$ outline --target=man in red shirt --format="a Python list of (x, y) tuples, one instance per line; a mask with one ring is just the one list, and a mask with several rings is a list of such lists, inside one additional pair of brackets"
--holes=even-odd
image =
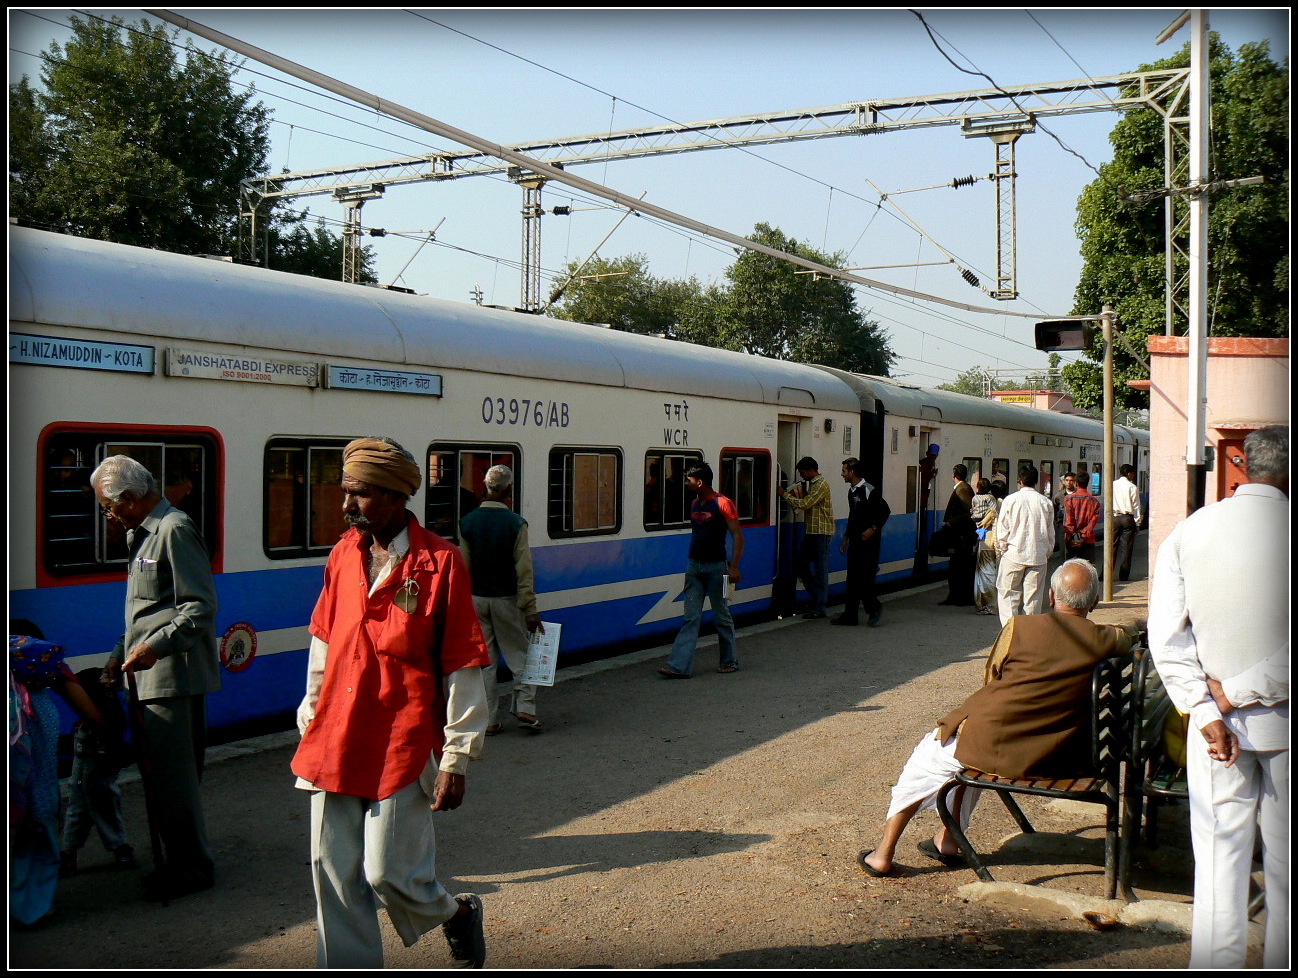
[(423, 528), (405, 505), (422, 483), (420, 466), (392, 440), (367, 438), (351, 442), (343, 452), (343, 516), (350, 528), (330, 554), (310, 629), (312, 637), (306, 695), (297, 713), (302, 740), (291, 766), (300, 787), (311, 791), (312, 866), (317, 899), (318, 967), (382, 968), (383, 954), (377, 911), (381, 903), (406, 947), (440, 924), (459, 967), (482, 967), (485, 960), (482, 903), (475, 894), (450, 895), (435, 878), (433, 812), (456, 809), (463, 801), (468, 760), (478, 756), (485, 734), (487, 707), (481, 669), (489, 664), (472, 599), (470, 577), (458, 549)]
[(1069, 558), (1076, 557), (1095, 563), (1096, 545), (1096, 528), (1101, 516), (1100, 501), (1090, 493), (1085, 481), (1078, 478), (1075, 491), (1066, 496), (1064, 502), (1064, 529), (1065, 549)]
[[(734, 623), (728, 607), (727, 584), (737, 584), (740, 579), (739, 565), (745, 542), (733, 501), (712, 489), (713, 473), (707, 463), (697, 462), (686, 471), (686, 486), (699, 496), (691, 506), (691, 540), (688, 556), (684, 597), (684, 621), (665, 666), (657, 670), (664, 678), (683, 679), (690, 678), (702, 614), (704, 596), (708, 598), (714, 616), (720, 653), (719, 673), (733, 673), (738, 669)], [(726, 533), (733, 538), (733, 551), (730, 561), (726, 559)]]

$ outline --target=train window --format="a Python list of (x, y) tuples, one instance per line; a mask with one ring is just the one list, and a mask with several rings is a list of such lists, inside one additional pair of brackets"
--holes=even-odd
[(274, 439), (267, 443), (264, 458), (264, 529), (263, 544), (266, 555), (274, 560), (325, 554), (332, 548), (346, 528), (342, 518), (343, 493), (341, 486), (344, 439)]
[(1048, 496), (1053, 493), (1054, 474), (1053, 461), (1049, 460), (1042, 460), (1037, 488), (1039, 491)]
[(647, 451), (645, 458), (643, 522), (646, 530), (678, 529), (689, 525), (689, 508), (693, 495), (686, 487), (685, 474), (690, 464), (703, 459), (700, 452)]
[(766, 525), (769, 521), (771, 457), (766, 451), (723, 450), (720, 457), (720, 467), (718, 491), (732, 500), (735, 504), (741, 525)]
[(916, 513), (919, 507), (919, 471), (918, 466), (911, 465), (906, 467), (906, 477), (907, 487), (906, 492), (907, 506), (906, 513)]
[(962, 460), (967, 472), (967, 481), (971, 486), (976, 487), (977, 482), (982, 476), (982, 461), (981, 457), (966, 457)]
[(1000, 484), (1002, 488), (1008, 491), (1013, 485), (1008, 477), (1009, 469), (1009, 460), (1006, 458), (992, 458), (992, 469), (991, 473), (988, 477), (991, 482)]
[(551, 450), (549, 458), (548, 526), (551, 538), (616, 533), (621, 528), (621, 506), (622, 456), (620, 450), (592, 448), (556, 448)]
[(425, 518), (426, 527), (446, 539), (457, 542), (459, 521), (465, 515), (478, 507), (485, 496), (485, 474), (493, 465), (504, 465), (512, 470), (514, 478), (513, 508), (516, 513), (521, 509), (521, 452), (518, 445), (433, 443), (428, 450), (428, 482)]
[(157, 481), (165, 498), (192, 518), (213, 554), (217, 521), (217, 439), (205, 433), (150, 430), (106, 433), (102, 430), (82, 431), (62, 429), (53, 431), (43, 440), (39, 488), (42, 562), (45, 571), (56, 576), (122, 571), (127, 558), (125, 530), (119, 523), (102, 518), (89, 479), (94, 468), (106, 458), (117, 454), (132, 456), (146, 466)]

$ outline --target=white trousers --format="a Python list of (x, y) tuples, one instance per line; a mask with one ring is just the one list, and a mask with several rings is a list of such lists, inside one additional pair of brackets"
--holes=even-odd
[[(527, 714), (536, 717), (537, 686), (525, 685), (518, 681), (522, 675), (529, 641), (525, 618), (514, 597), (489, 598), (475, 595), (473, 599), (487, 649), (492, 656), (492, 664), (482, 670), (490, 713), (488, 724), (494, 727), (499, 721), (499, 705), (502, 695), (511, 698), (506, 712)], [(515, 677), (512, 683), (512, 697), (508, 685), (502, 692), (497, 685), (496, 654), (498, 650)]]
[(1005, 554), (1000, 559), (996, 583), (999, 619), (1003, 628), (1013, 616), (1042, 614), (1047, 610), (1048, 592), (1046, 581), (1046, 564), (1036, 565), (1027, 565), (1016, 562)]
[(438, 882), (435, 875), (435, 838), (430, 801), (418, 780), (381, 802), (318, 790), (311, 795), (311, 842), (312, 870), (317, 902), (317, 967), (322, 968), (383, 968), (383, 949), (377, 907), (381, 904), (407, 948), (458, 912), (458, 903)]
[(1190, 968), (1243, 969), (1247, 945), (1249, 887), (1256, 829), (1261, 831), (1267, 914), (1263, 967), (1288, 968), (1288, 848), (1289, 750), (1260, 752), (1241, 751), (1239, 759), (1231, 768), (1207, 756), (1206, 742), (1192, 730), (1187, 764), (1192, 842), (1195, 860), (1195, 876)]

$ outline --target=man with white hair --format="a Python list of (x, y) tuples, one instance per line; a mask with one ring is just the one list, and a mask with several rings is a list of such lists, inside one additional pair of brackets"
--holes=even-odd
[[(858, 864), (870, 877), (892, 876), (894, 852), (903, 830), (920, 809), (933, 807), (940, 787), (966, 767), (1012, 779), (1043, 779), (1081, 776), (1090, 765), (1091, 680), (1094, 669), (1105, 658), (1130, 653), (1140, 626), (1100, 625), (1087, 620), (1100, 598), (1099, 574), (1089, 562), (1074, 558), (1061, 566), (1051, 578), (1050, 613), (1012, 617), (1000, 633), (986, 663), (984, 685), (950, 713), (917, 745), (892, 791), (891, 803), (880, 844), (858, 854)], [(922, 853), (949, 866), (964, 862), (944, 825), (933, 838), (918, 843)], [(957, 814), (962, 828), (967, 826), (980, 791), (966, 789)]]
[(221, 684), (215, 625), (217, 602), (209, 556), (198, 531), (188, 516), (165, 500), (154, 477), (144, 465), (127, 455), (107, 457), (91, 474), (90, 482), (105, 516), (126, 528), (128, 549), (125, 630), (109, 656), (103, 680), (116, 688), (124, 672), (132, 676), (142, 708), (145, 755), (156, 787), (158, 827), (165, 854), (165, 863), (144, 879), (146, 901), (164, 901), (212, 887), (215, 867), (206, 834), (200, 791), (205, 743), (205, 694), (219, 690)]
[(500, 732), (496, 653), (502, 655), (514, 676), (510, 711), (522, 727), (535, 733), (543, 728), (536, 709), (537, 686), (521, 682), (530, 633), (542, 628), (537, 606), (527, 521), (513, 511), (513, 472), (508, 466), (495, 465), (484, 476), (486, 495), (481, 505), (460, 520), (461, 549), (472, 578), (474, 604), (492, 662), (483, 672), (490, 714), (486, 734), (493, 735)]
[(1251, 432), (1242, 446), (1248, 480), (1232, 496), (1199, 510), (1177, 525), (1159, 548), (1150, 599), (1149, 634), (1151, 654), (1174, 705), (1190, 719), (1187, 766), (1195, 876), (1190, 968), (1243, 968), (1247, 949), (1249, 886), (1256, 833), (1260, 828), (1267, 915), (1263, 967), (1282, 969), (1288, 967), (1289, 633), (1288, 427), (1274, 426)]

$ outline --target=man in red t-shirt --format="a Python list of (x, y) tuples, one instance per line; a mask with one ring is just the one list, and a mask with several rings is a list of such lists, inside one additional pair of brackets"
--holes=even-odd
[[(712, 489), (713, 473), (707, 463), (697, 462), (686, 471), (686, 486), (699, 495), (690, 512), (692, 534), (688, 557), (684, 596), (684, 622), (665, 665), (658, 673), (665, 678), (690, 678), (705, 596), (709, 599), (718, 637), (720, 656), (719, 673), (732, 673), (738, 669), (734, 625), (725, 593), (727, 583), (737, 584), (740, 579), (739, 565), (744, 543), (736, 509), (732, 501)], [(733, 538), (733, 554), (728, 562), (726, 556), (726, 533)]]
[(318, 967), (383, 968), (383, 948), (376, 907), (381, 903), (406, 947), (440, 924), (459, 967), (484, 966), (483, 904), (475, 894), (450, 895), (435, 878), (433, 812), (456, 809), (463, 801), (468, 760), (477, 757), (486, 733), (487, 705), (481, 670), (489, 664), (473, 602), (469, 573), (457, 548), (422, 527), (405, 505), (422, 483), (420, 467), (404, 449), (387, 439), (357, 439), (343, 452), (343, 515), (350, 528), (331, 552), (325, 569), (324, 587), (312, 617), (307, 693), (297, 713), (303, 738), (291, 765), (300, 787), (311, 791), (312, 868), (317, 899)]

